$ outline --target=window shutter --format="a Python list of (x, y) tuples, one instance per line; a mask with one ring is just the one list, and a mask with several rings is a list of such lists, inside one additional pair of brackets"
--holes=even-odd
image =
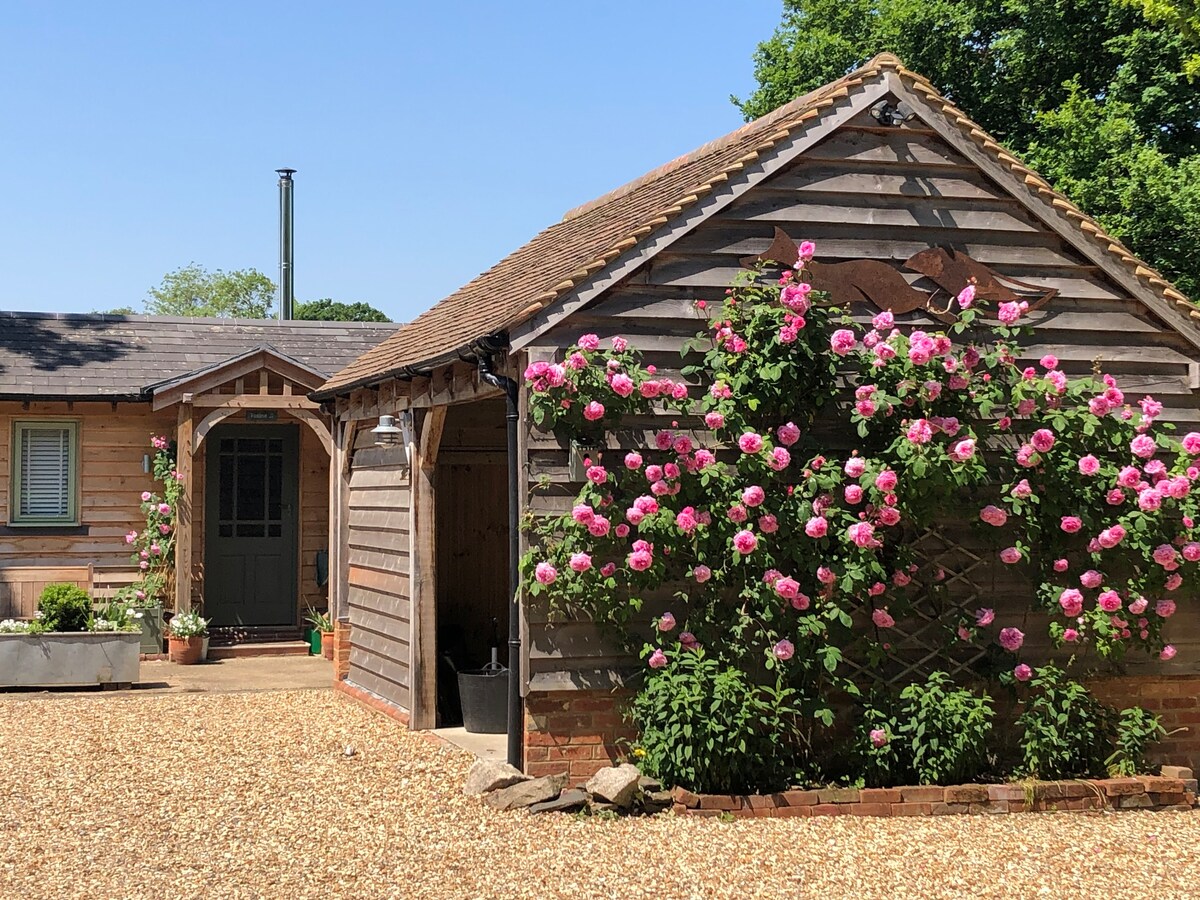
[(49, 519), (70, 519), (72, 513), (71, 458), (72, 432), (70, 428), (35, 426), (27, 426), (20, 429), (20, 484), (19, 513), (22, 518)]

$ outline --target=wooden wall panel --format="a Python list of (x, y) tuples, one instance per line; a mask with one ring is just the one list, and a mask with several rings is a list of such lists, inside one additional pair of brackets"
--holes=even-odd
[[(872, 258), (893, 266), (918, 288), (933, 287), (916, 273), (902, 271), (904, 260), (919, 250), (942, 245), (963, 250), (1003, 274), (1055, 288), (1061, 292), (1049, 307), (1030, 316), (1037, 330), (1026, 351), (1031, 361), (1053, 352), (1069, 374), (1090, 373), (1095, 360), (1118, 377), (1131, 400), (1151, 392), (1166, 404), (1166, 417), (1185, 430), (1200, 429), (1200, 354), (1191, 343), (1154, 316), (1007, 193), (926, 128), (881, 129), (862, 116), (687, 235), (593, 302), (537, 338), (526, 349), (531, 360), (551, 358), (584, 332), (624, 336), (666, 375), (680, 369), (682, 341), (704, 329), (693, 300), (719, 301), (739, 266), (738, 258), (767, 250), (776, 225), (797, 240), (812, 239), (822, 262)], [(587, 623), (552, 621), (535, 605), (526, 609), (525, 665), (531, 690), (597, 687), (616, 682), (632, 667)], [(536, 514), (569, 510), (577, 486), (568, 483), (566, 449), (525, 422), (527, 510)], [(1171, 664), (1138, 664), (1148, 671), (1200, 671), (1200, 616), (1177, 615), (1168, 634), (1181, 651)], [(630, 421), (607, 441), (611, 450), (646, 446), (656, 428), (667, 424), (644, 418)], [(993, 606), (1021, 604), (1025, 598), (1007, 594), (998, 580)], [(914, 327), (937, 324), (914, 313), (903, 318)], [(854, 310), (858, 319), (869, 319), (876, 309)], [(683, 429), (699, 424), (682, 420)]]
[(398, 450), (378, 451), (369, 430), (365, 429), (358, 434), (350, 472), (347, 558), (351, 652), (348, 680), (404, 710), (410, 710), (412, 684), (410, 550), (411, 493), (408, 469), (396, 458)]

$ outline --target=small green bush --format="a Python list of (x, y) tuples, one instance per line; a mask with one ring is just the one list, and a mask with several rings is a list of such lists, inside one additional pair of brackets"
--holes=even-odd
[(1022, 758), (1016, 774), (1049, 780), (1089, 776), (1102, 777), (1105, 773), (1105, 760), (1111, 749), (1115, 711), (1098, 700), (1080, 683), (1071, 679), (1059, 667), (1047, 665), (1039, 668), (1028, 684), (1030, 693), (1015, 723)]
[(856, 738), (864, 781), (872, 787), (902, 784), (953, 784), (974, 780), (985, 767), (994, 711), (991, 698), (986, 695), (979, 696), (964, 688), (957, 688), (945, 672), (933, 672), (924, 683), (909, 684), (895, 699), (882, 697), (866, 705)]
[(792, 707), (796, 691), (782, 686), (757, 684), (742, 670), (698, 650), (681, 649), (670, 654), (669, 666), (650, 671), (646, 685), (633, 702), (630, 716), (641, 734), (637, 749), (645, 753), (638, 761), (645, 771), (667, 783), (706, 793), (725, 793), (770, 791), (786, 787), (795, 771), (796, 710)]
[(86, 631), (92, 614), (91, 601), (88, 594), (76, 585), (64, 583), (54, 583), (46, 586), (39, 597), (38, 608), (40, 615), (40, 625), (43, 630), (63, 632)]
[(1116, 776), (1132, 776), (1146, 771), (1145, 757), (1149, 746), (1162, 738), (1166, 731), (1157, 715), (1141, 707), (1131, 707), (1121, 711), (1116, 723), (1115, 750), (1106, 761), (1109, 774)]

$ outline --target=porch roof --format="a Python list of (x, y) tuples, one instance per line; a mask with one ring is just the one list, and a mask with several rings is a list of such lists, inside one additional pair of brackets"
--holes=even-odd
[(146, 401), (164, 387), (265, 348), (324, 378), (394, 333), (395, 325), (372, 323), (182, 318), (171, 317), (0, 312), (0, 399), (93, 399)]

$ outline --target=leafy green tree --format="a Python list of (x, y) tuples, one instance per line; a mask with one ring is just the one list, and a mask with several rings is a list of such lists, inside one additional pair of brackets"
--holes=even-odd
[(345, 303), (326, 298), (297, 303), (294, 308), (294, 318), (300, 320), (343, 321), (374, 322), (385, 323), (391, 321), (386, 314), (364, 302)]
[(253, 269), (210, 272), (195, 262), (166, 274), (160, 286), (149, 291), (145, 303), (145, 313), (155, 315), (262, 319), (270, 316), (274, 301), (275, 285), (267, 276)]
[(758, 88), (745, 99), (732, 98), (748, 120), (839, 77), (884, 50), (896, 53), (1112, 232), (1194, 297), (1200, 286), (1200, 260), (1181, 244), (1200, 215), (1200, 91), (1190, 77), (1196, 54), (1196, 0), (785, 0), (782, 22), (772, 37), (759, 45), (754, 57)]

